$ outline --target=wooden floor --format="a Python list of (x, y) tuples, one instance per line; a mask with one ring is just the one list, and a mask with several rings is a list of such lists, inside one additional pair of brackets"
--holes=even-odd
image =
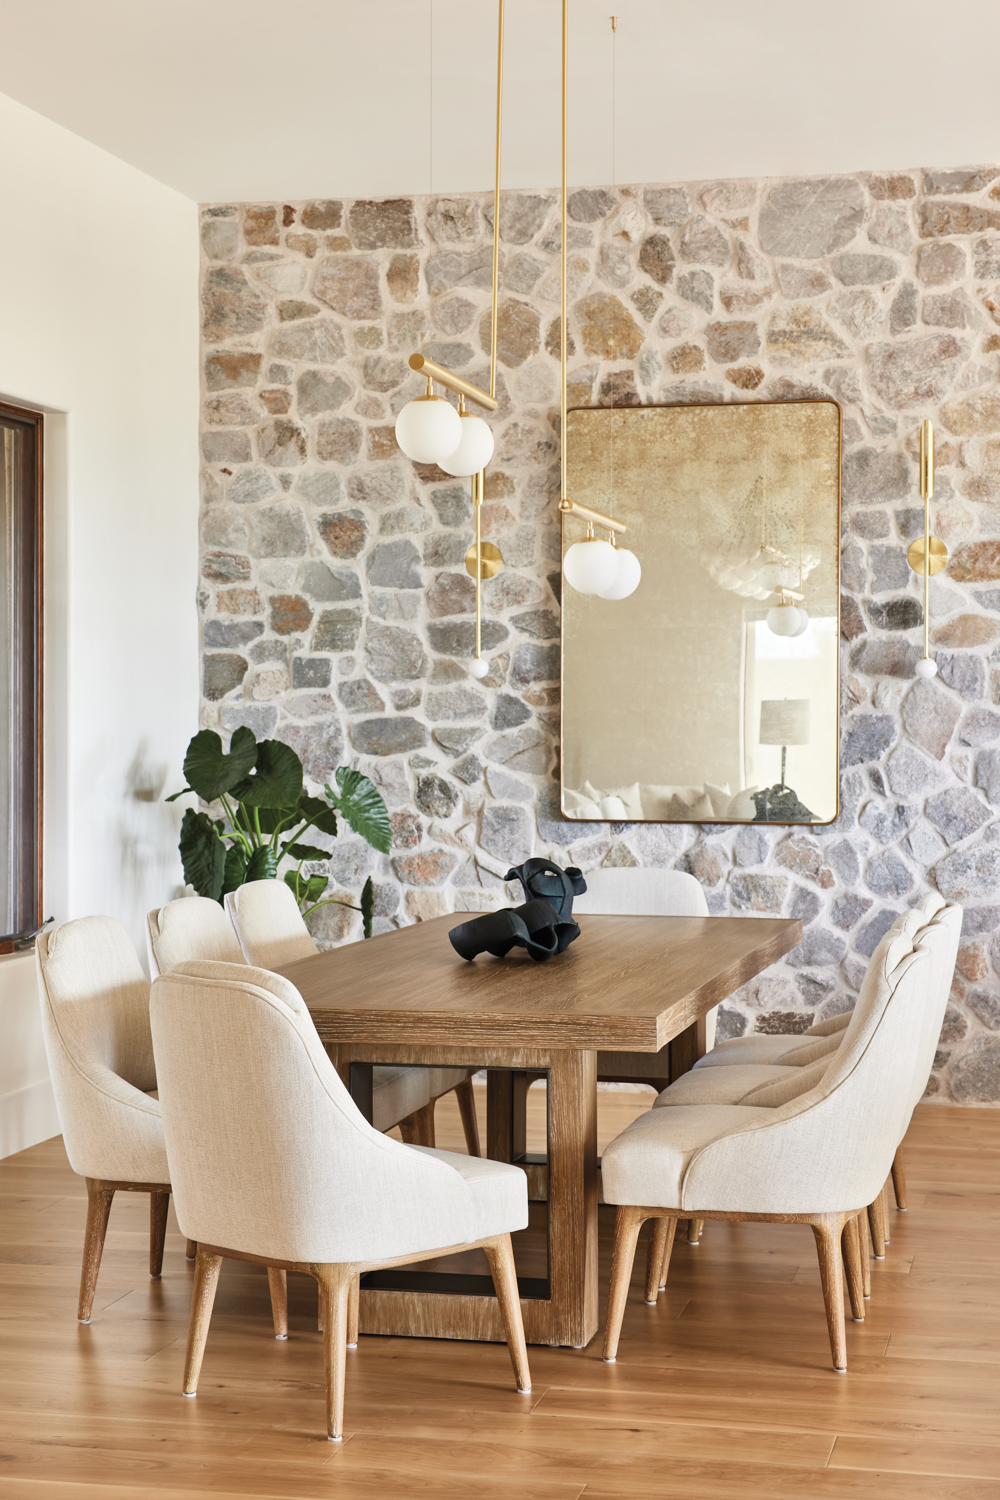
[[(832, 1373), (811, 1232), (799, 1226), (708, 1225), (701, 1246), (676, 1249), (667, 1294), (655, 1309), (643, 1306), (638, 1264), (616, 1366), (602, 1364), (600, 1337), (584, 1350), (530, 1348), (534, 1392), (517, 1396), (504, 1346), (371, 1338), (349, 1355), (344, 1445), (335, 1449), (324, 1439), (321, 1358), (313, 1285), (290, 1277), (291, 1337), (281, 1344), (271, 1337), (265, 1275), (228, 1262), (223, 1273), (197, 1401), (183, 1400), (180, 1386), (192, 1270), (172, 1218), (162, 1281), (146, 1275), (148, 1199), (121, 1195), (115, 1204), (91, 1326), (74, 1320), (86, 1198), (56, 1139), (0, 1163), (0, 1500), (194, 1500), (232, 1496), (403, 1500), (569, 1500), (627, 1496), (780, 1500), (837, 1496), (884, 1500), (998, 1500), (1000, 1491), (1000, 1112), (922, 1106), (909, 1135), (910, 1212), (893, 1215), (887, 1259), (873, 1265), (873, 1295), (865, 1325), (848, 1324), (849, 1375)], [(614, 1135), (652, 1096), (601, 1094), (601, 1139)], [(460, 1148), (458, 1112), (447, 1100), (439, 1108), (438, 1145)], [(606, 1287), (613, 1210), (602, 1208), (602, 1288)], [(544, 1097), (530, 1095), (537, 1130)]]

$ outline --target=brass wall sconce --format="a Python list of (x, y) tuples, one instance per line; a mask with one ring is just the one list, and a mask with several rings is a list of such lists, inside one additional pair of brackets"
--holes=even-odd
[(923, 655), (916, 665), (916, 675), (923, 679), (933, 678), (937, 672), (937, 664), (929, 655), (929, 578), (946, 567), (949, 555), (946, 543), (930, 533), (929, 506), (934, 488), (934, 436), (932, 423), (925, 418), (920, 427), (920, 491), (924, 504), (924, 533), (910, 544), (907, 554), (907, 561), (912, 571), (924, 578), (923, 606)]

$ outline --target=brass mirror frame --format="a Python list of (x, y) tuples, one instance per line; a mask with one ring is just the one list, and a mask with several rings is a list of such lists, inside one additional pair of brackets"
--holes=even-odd
[[(766, 406), (811, 405), (827, 404), (835, 407), (837, 413), (836, 604), (836, 704), (835, 712), (837, 755), (837, 764), (835, 813), (829, 820), (804, 822), (700, 820), (687, 825), (679, 820), (658, 818), (626, 819), (615, 822), (617, 827), (634, 822), (680, 827), (689, 826), (698, 828), (723, 827), (824, 828), (837, 822), (841, 812), (840, 719), (841, 683), (841, 571), (843, 460), (843, 408), (834, 398), (816, 396), (773, 401), (745, 401), (670, 403), (644, 403), (626, 410), (682, 410)], [(560, 695), (559, 817), (567, 822), (578, 822), (585, 827), (607, 824), (609, 819), (566, 819), (563, 810), (563, 798), (566, 791), (564, 746), (566, 734), (565, 711), (565, 690)], [(574, 533), (567, 541), (567, 513), (561, 513), (560, 579), (562, 592), (570, 587), (562, 571), (562, 563), (568, 544), (579, 539)], [(564, 687), (566, 642), (565, 607), (560, 609), (560, 685)], [(622, 409), (579, 404), (566, 410), (567, 419), (571, 412)], [(651, 565), (651, 559), (640, 558), (643, 568)]]

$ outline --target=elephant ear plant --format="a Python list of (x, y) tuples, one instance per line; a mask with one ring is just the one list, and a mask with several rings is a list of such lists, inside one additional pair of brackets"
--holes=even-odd
[(168, 801), (194, 791), (204, 803), (220, 803), (225, 817), (213, 818), (206, 811), (185, 810), (179, 844), (185, 879), (201, 895), (218, 901), (245, 882), (276, 878), (284, 860), (295, 864), (283, 874), (304, 916), (322, 905), (337, 904), (362, 912), (365, 938), (371, 936), (374, 902), (373, 879), (365, 881), (360, 906), (324, 895), (330, 882), (328, 875), (303, 873), (303, 864), (329, 860), (329, 851), (302, 840), (309, 830), (336, 837), (338, 815), (376, 850), (385, 854), (390, 848), (391, 830), (385, 802), (369, 779), (354, 769), (339, 767), (335, 774), (337, 790), (325, 785), (325, 798), (309, 796), (303, 789), (303, 766), (296, 752), (279, 740), (257, 741), (249, 727), (235, 729), (227, 754), (217, 733), (204, 729), (190, 740), (183, 767), (188, 784)]

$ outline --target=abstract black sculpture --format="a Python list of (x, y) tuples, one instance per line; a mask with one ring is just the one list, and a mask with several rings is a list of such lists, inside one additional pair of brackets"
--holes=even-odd
[(535, 858), (507, 871), (506, 880), (519, 880), (528, 899), (523, 905), (478, 917), (451, 930), (448, 937), (459, 956), (471, 961), (483, 951), (502, 958), (515, 946), (522, 946), (534, 960), (541, 961), (564, 951), (581, 932), (572, 915), (573, 896), (586, 892), (586, 881), (577, 868), (563, 870), (552, 861)]

